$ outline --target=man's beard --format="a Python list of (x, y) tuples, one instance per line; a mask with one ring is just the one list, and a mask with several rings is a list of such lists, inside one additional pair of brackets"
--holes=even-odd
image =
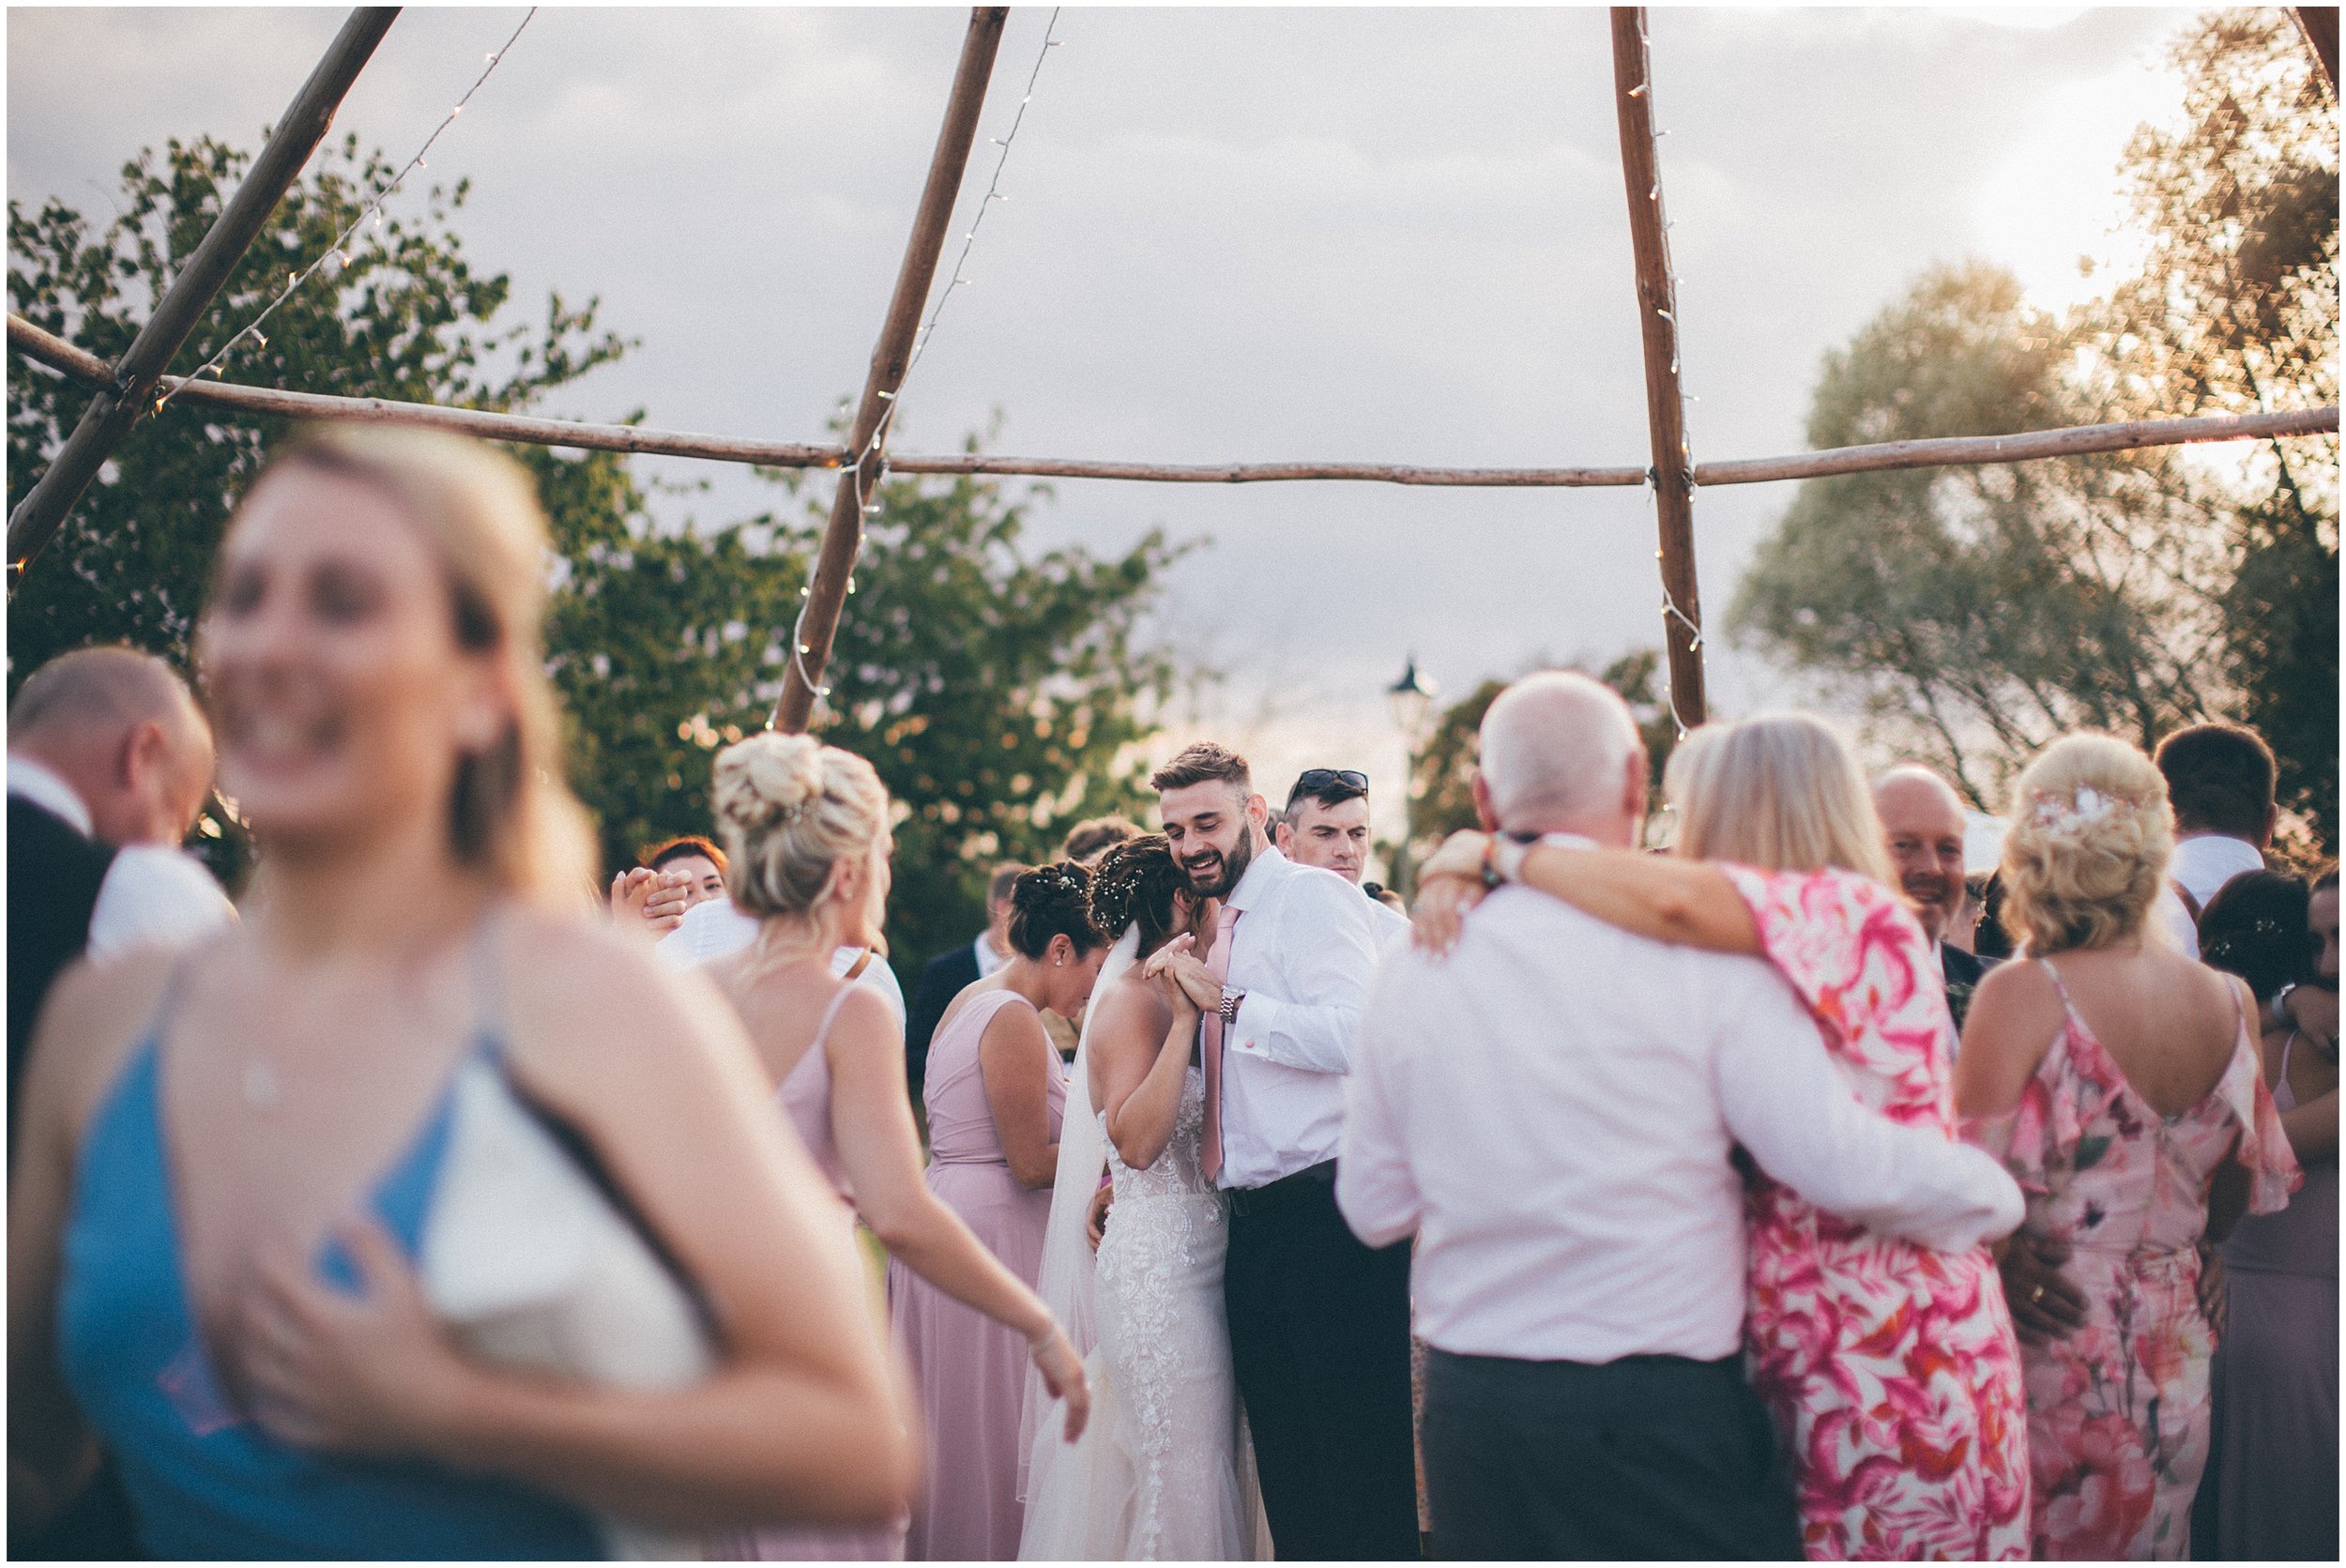
[(1189, 874), (1194, 895), (1199, 898), (1226, 898), (1235, 889), (1250, 864), (1254, 849), (1251, 831), (1243, 826), (1233, 849), (1219, 856), (1221, 874), (1211, 886), (1198, 880), (1198, 875), (1185, 864), (1183, 870)]

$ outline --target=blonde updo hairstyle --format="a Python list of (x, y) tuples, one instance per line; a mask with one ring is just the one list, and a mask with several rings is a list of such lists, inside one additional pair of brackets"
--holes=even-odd
[(460, 756), (449, 806), (449, 838), (458, 862), (483, 871), (502, 893), (567, 904), (593, 883), (596, 856), (586, 815), (566, 784), (557, 702), (545, 670), (542, 637), (550, 534), (532, 477), (518, 462), (483, 443), (442, 432), (339, 424), (307, 428), (267, 472), (301, 468), (366, 484), (394, 500), (427, 540), (445, 572), (456, 641), (466, 652), (496, 661), (514, 708), (499, 738), (486, 750)]
[(719, 836), (727, 854), (725, 883), (736, 906), (755, 917), (803, 917), (811, 914), (830, 891), (839, 863), (870, 858), (888, 829), (891, 799), (876, 771), (866, 759), (804, 736), (765, 732), (749, 738), (717, 754), (710, 795)]
[(2000, 864), (2004, 895), (2001, 919), (2007, 932), (2035, 954), (2112, 946), (2138, 936), (2164, 884), (2173, 847), (2172, 817), (2164, 779), (2142, 751), (2110, 735), (2081, 733), (2062, 738), (2038, 754), (2015, 783)]
[(1890, 885), (1894, 879), (1871, 795), (1852, 750), (1836, 729), (1813, 716), (1787, 712), (1701, 726), (1674, 750), (1666, 768), (1666, 791), (1678, 815), (1675, 851), (1687, 858), (1727, 860), (1775, 870), (1814, 871), (1837, 867)]

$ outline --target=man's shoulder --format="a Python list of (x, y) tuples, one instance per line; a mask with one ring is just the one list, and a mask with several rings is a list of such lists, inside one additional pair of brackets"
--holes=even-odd
[(964, 967), (974, 970), (976, 967), (976, 955), (969, 943), (960, 943), (931, 958), (922, 967), (923, 979), (933, 976), (943, 978)]
[(1683, 1006), (1720, 992), (1777, 981), (1777, 970), (1761, 957), (1714, 951), (1652, 938), (1611, 924), (1536, 890), (1514, 884), (1496, 890), (1467, 917), (1456, 951), (1474, 959), (1541, 967), (1561, 977), (1568, 973), (1576, 984), (1610, 983), (1650, 990), (1657, 985), (1699, 987), (1691, 997), (1673, 992), (1675, 1005)]
[(157, 845), (131, 845), (116, 850), (105, 879), (109, 888), (122, 887), (143, 901), (179, 906), (215, 915), (225, 914), (234, 907), (213, 875), (195, 858), (180, 850)]

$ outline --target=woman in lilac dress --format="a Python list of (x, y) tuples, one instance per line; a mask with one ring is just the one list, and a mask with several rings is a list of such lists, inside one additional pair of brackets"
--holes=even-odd
[[(1070, 1433), (1079, 1432), (1089, 1405), (1078, 1357), (1041, 1299), (924, 1183), (906, 1082), (901, 1031), (884, 998), (831, 971), (837, 948), (875, 944), (890, 883), (889, 795), (867, 761), (809, 738), (769, 733), (743, 741), (718, 754), (713, 776), (713, 807), (728, 855), (727, 882), (733, 902), (762, 922), (752, 947), (711, 962), (705, 969), (739, 1012), (781, 1104), (820, 1169), (891, 1255), (891, 1275), (903, 1269), (1001, 1330), (1052, 1387), (1068, 1392)], [(770, 1560), (876, 1559), (903, 1555), (902, 1524), (874, 1531), (767, 1530), (713, 1544), (715, 1554)], [(940, 1481), (934, 1457), (928, 1484)]]
[[(2193, 1519), (2193, 1556), (2219, 1560), (2336, 1560), (2338, 1554), (2338, 1172), (2337, 1133), (2338, 1070), (2335, 1043), (2291, 1026), (2263, 1036), (2267, 1084), (2306, 1180), (2281, 1213), (2245, 1218), (2223, 1246), (2228, 1317), (2211, 1371), (2214, 1403), (2209, 1466), (2201, 1486)], [(2307, 913), (2299, 930), (2286, 930), (2286, 905), (2266, 915), (2230, 907), (2256, 874), (2237, 877), (2209, 903), (2201, 921), (2203, 961), (2241, 971), (2262, 995), (2304, 974), (2308, 925), (2316, 961), (2307, 983), (2335, 997), (2338, 970), (2338, 886), (2334, 866), (2318, 878), (2309, 898), (2299, 889), (2294, 907)], [(2269, 956), (2277, 963), (2226, 963), (2227, 958)]]
[[(1027, 872), (1015, 883), (1008, 935), (1013, 956), (1001, 971), (965, 989), (945, 1012), (931, 1043), (924, 1095), (931, 1143), (927, 1185), (1027, 1285), (1036, 1283), (1049, 1214), (1065, 1088), (1062, 1064), (1040, 1019), (1044, 1007), (1065, 1015), (1082, 1012), (1110, 945), (1089, 915), (1089, 872), (1069, 861)], [(1008, 1560), (1017, 1557), (1024, 1514), (1019, 1493), (1021, 1416), (1028, 1355), (1019, 1332), (956, 1301), (899, 1260), (891, 1261), (887, 1285), (896, 1339), (911, 1363), (927, 1428), (927, 1490), (914, 1507), (906, 1556), (918, 1560)]]

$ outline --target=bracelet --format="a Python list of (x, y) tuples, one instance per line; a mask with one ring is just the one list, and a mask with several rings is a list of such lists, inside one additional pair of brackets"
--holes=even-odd
[(1052, 1341), (1060, 1332), (1060, 1327), (1055, 1317), (1046, 1317), (1045, 1325), (1038, 1333), (1029, 1337), (1028, 1341), (1031, 1354), (1038, 1354), (1049, 1347)]
[(1519, 878), (1524, 862), (1531, 846), (1503, 838), (1495, 838), (1493, 842), (1497, 846), (1491, 855), (1491, 867), (1501, 881), (1516, 881)]

